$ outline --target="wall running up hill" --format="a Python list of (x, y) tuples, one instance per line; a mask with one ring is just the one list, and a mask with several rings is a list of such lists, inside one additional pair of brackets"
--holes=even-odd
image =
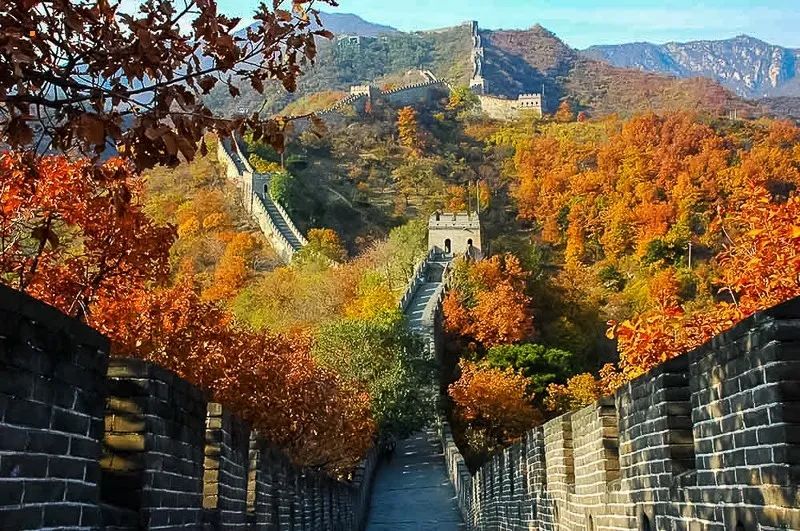
[(279, 256), (287, 263), (291, 262), (293, 255), (308, 243), (305, 237), (293, 222), (290, 216), (280, 204), (269, 197), (268, 187), (268, 176), (256, 173), (250, 165), (235, 139), (231, 138), (218, 141), (218, 159), (224, 168), (228, 179), (234, 182), (241, 193), (243, 206), (256, 222)]
[(520, 443), (495, 456), (474, 475), (470, 475), (446, 425), (440, 428), (449, 470), (469, 530), (515, 530), (604, 531), (619, 530), (756, 531), (800, 530), (800, 298), (749, 318), (698, 349), (671, 360), (623, 387), (614, 395), (584, 409), (559, 417), (529, 432)]
[(300, 469), (223, 406), (209, 402), (200, 391), (170, 372), (140, 360), (108, 358), (109, 342), (94, 330), (21, 293), (0, 285), (0, 530), (58, 529), (123, 531), (193, 529), (359, 530), (363, 528), (376, 458), (373, 451), (356, 472), (351, 482), (338, 481), (312, 470)]

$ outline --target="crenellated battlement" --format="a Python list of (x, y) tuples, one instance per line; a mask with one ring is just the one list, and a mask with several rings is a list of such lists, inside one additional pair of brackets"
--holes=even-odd
[(2, 349), (0, 380), (0, 528), (12, 530), (59, 529), (81, 530), (266, 529), (305, 529), (358, 530), (364, 528), (377, 454), (372, 451), (346, 482), (316, 471), (297, 467), (285, 455), (220, 404), (212, 402), (201, 391), (173, 373), (143, 360), (109, 358), (109, 341), (89, 327), (28, 296), (0, 285), (0, 345)]
[(699, 348), (667, 362), (623, 386), (617, 393), (581, 410), (558, 417), (530, 431), (521, 442), (501, 452), (470, 476), (445, 424), (440, 430), (450, 473), (467, 526), (472, 530), (509, 529), (565, 530), (584, 529), (644, 530), (649, 529), (714, 531), (771, 529), (800, 530), (800, 404), (798, 390), (800, 325), (800, 298), (750, 317)]

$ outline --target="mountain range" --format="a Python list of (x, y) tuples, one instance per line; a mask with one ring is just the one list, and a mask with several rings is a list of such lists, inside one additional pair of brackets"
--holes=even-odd
[(369, 22), (365, 20), (357, 15), (348, 13), (335, 13), (321, 12), (320, 17), (323, 27), (337, 35), (352, 35), (374, 37), (385, 34), (391, 34), (399, 32), (394, 27)]
[(751, 99), (786, 96), (800, 96), (800, 51), (768, 43), (746, 35), (741, 35), (730, 39), (694, 41), (685, 43), (673, 42), (659, 45), (645, 42), (614, 45), (603, 45), (593, 46), (581, 52), (587, 57), (605, 61), (617, 67), (638, 69), (667, 74), (683, 78), (699, 76), (714, 79), (740, 96)]

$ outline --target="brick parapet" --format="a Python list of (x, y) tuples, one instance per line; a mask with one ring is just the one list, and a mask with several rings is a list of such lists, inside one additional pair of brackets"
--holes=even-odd
[(95, 529), (101, 524), (98, 495), (100, 443), (103, 426), (103, 399), (106, 387), (105, 374), (109, 345), (107, 340), (84, 324), (68, 318), (57, 310), (0, 284), (0, 528), (17, 530), (52, 528)]
[(673, 531), (800, 530), (800, 451), (800, 298), (752, 316), (697, 349), (673, 359), (623, 386), (615, 396), (548, 422), (530, 431), (520, 443), (496, 455), (472, 475), (453, 472), (462, 460), (446, 425), (440, 428), (450, 475), (469, 530), (625, 530), (658, 529)]
[(202, 392), (175, 374), (139, 359), (108, 358), (109, 344), (105, 338), (88, 327), (27, 296), (0, 285), (0, 529), (104, 529), (108, 531), (163, 529), (313, 529), (350, 531), (363, 528), (375, 462), (373, 451), (349, 481), (336, 480), (314, 470), (300, 469), (278, 451), (223, 406), (209, 402)]

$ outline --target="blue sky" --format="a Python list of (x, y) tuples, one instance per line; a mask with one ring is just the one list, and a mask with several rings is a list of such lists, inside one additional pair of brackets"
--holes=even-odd
[[(581, 48), (594, 44), (646, 41), (661, 43), (673, 40), (718, 39), (745, 33), (772, 43), (800, 49), (800, 0), (709, 0), (703, 1), (681, 0), (638, 1), (628, 0), (341, 0), (338, 9), (327, 6), (322, 10), (354, 13), (369, 21), (390, 25), (402, 30), (427, 29), (452, 25), (467, 20), (478, 20), (483, 28), (526, 28), (539, 23), (554, 32), (571, 46)], [(225, 13), (246, 17), (257, 4), (257, 0), (217, 0)]]

